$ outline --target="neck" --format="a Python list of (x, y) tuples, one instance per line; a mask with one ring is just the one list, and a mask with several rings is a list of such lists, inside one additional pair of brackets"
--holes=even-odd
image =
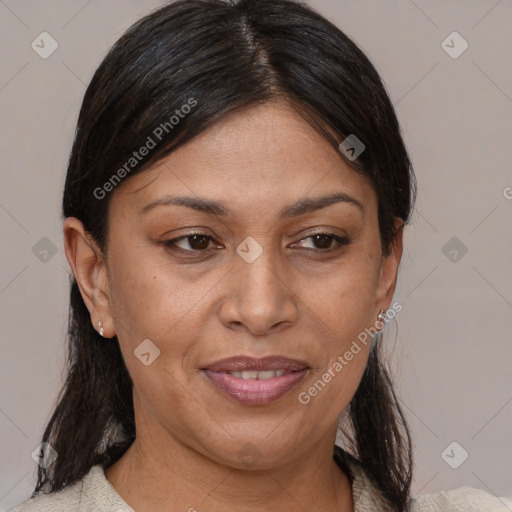
[(172, 450), (162, 450), (160, 444), (149, 438), (138, 436), (128, 450), (116, 463), (105, 470), (105, 475), (121, 497), (137, 512), (173, 512), (179, 510), (192, 512), (201, 510), (232, 511), (235, 504), (237, 512), (254, 512), (264, 510), (270, 512), (302, 512), (306, 510), (335, 510), (341, 512), (353, 512), (352, 492), (349, 480), (333, 459), (333, 448), (334, 440), (312, 447), (281, 466), (257, 470), (242, 470), (221, 464), (183, 444), (174, 439), (172, 443)]

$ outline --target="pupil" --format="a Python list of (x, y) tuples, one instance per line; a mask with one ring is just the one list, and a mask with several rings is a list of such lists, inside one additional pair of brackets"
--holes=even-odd
[[(315, 235), (315, 243), (317, 246), (320, 245), (320, 248), (329, 248), (330, 246), (330, 236), (328, 235)], [(323, 242), (327, 242), (328, 243), (323, 243)], [(317, 242), (321, 241), (320, 242), (320, 243)]]
[[(208, 237), (207, 237), (203, 235), (192, 235), (191, 238), (192, 238), (192, 242), (190, 242), (191, 247), (195, 248), (196, 249), (203, 249), (207, 248), (208, 244)], [(203, 244), (199, 243), (198, 245), (197, 240), (202, 240)]]

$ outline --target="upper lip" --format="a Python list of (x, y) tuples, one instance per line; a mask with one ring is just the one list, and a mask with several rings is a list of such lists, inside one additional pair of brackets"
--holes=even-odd
[(308, 364), (303, 361), (275, 355), (261, 358), (256, 358), (249, 356), (244, 356), (240, 355), (223, 359), (207, 365), (203, 368), (215, 372), (248, 371), (254, 371), (277, 370), (282, 369), (286, 371), (296, 371), (308, 368)]

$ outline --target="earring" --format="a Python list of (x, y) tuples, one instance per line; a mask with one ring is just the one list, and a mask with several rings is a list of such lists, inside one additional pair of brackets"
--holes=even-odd
[(379, 322), (383, 322), (385, 320), (386, 316), (386, 312), (385, 310), (381, 310), (378, 315), (377, 318)]
[(100, 321), (102, 320), (98, 321), (98, 331), (100, 335), (100, 336), (104, 337), (104, 330), (102, 325), (102, 321)]

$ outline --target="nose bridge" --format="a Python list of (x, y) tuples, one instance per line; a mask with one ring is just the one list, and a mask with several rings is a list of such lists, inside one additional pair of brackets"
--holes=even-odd
[(238, 259), (235, 264), (233, 276), (234, 282), (231, 289), (234, 294), (231, 304), (235, 307), (230, 308), (229, 320), (244, 324), (248, 328), (255, 333), (266, 333), (273, 325), (286, 321), (293, 321), (296, 310), (290, 298), (292, 293), (283, 274), (283, 267), (276, 252), (272, 247), (268, 239), (257, 241), (251, 237), (247, 237), (236, 249)]
[(251, 237), (247, 237), (236, 249), (237, 254), (241, 261), (237, 261), (237, 273), (242, 280), (242, 284), (250, 294), (255, 290), (257, 294), (271, 292), (275, 293), (274, 288), (279, 287), (275, 281), (282, 285), (278, 276), (280, 266), (278, 259), (279, 258), (268, 239), (259, 242), (255, 239)]

